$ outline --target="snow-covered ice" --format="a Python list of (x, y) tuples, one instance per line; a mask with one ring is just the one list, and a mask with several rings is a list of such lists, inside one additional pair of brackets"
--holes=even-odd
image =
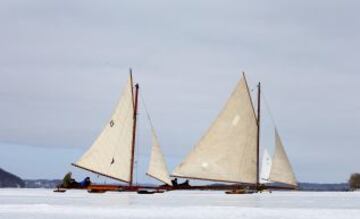
[(142, 195), (134, 193), (121, 193), (111, 192), (103, 194), (90, 194), (85, 191), (69, 191), (65, 193), (54, 193), (50, 190), (40, 189), (0, 189), (0, 219), (7, 219), (32, 218), (41, 219), (45, 218), (54, 219), (69, 219), (74, 218), (78, 219), (105, 218), (127, 218), (131, 219), (142, 218), (201, 218), (208, 219), (215, 218), (258, 219), (280, 219), (285, 218), (298, 219), (302, 218), (311, 219), (325, 219), (360, 218), (360, 192), (325, 192), (321, 193), (309, 192), (281, 192), (241, 195), (227, 195), (222, 192), (182, 191), (177, 191), (151, 195)]

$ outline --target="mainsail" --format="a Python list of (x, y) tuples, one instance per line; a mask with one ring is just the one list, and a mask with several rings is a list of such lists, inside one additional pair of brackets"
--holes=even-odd
[(262, 162), (260, 176), (260, 183), (269, 183), (269, 180), (272, 163), (272, 160), (267, 150), (265, 149), (263, 153), (263, 157)]
[(273, 182), (277, 182), (286, 184), (294, 186), (297, 186), (297, 184), (295, 176), (292, 168), (285, 151), (281, 140), (277, 130), (275, 128), (275, 152), (273, 157), (271, 170), (270, 173), (270, 180)]
[(147, 174), (148, 175), (152, 177), (169, 185), (172, 185), (171, 179), (170, 179), (167, 166), (166, 163), (163, 153), (161, 151), (160, 145), (154, 129), (152, 127), (152, 147), (150, 160), (148, 169)]
[(249, 90), (244, 76), (237, 85), (230, 98), (225, 105), (223, 109), (206, 133), (182, 163), (173, 171), (172, 176), (177, 177), (190, 178), (216, 181), (257, 184), (257, 132), (258, 134), (257, 120), (252, 103)]
[(73, 165), (99, 174), (122, 181), (127, 182), (131, 181), (131, 170), (132, 144), (134, 121), (134, 108), (133, 85), (131, 74), (130, 77), (124, 90), (117, 106), (110, 120), (89, 150)]

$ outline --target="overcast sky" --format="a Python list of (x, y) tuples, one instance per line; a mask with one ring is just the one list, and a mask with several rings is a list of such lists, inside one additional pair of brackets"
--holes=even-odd
[[(192, 148), (216, 116), (241, 76), (241, 72), (246, 71), (251, 89), (255, 87), (257, 82), (262, 81), (265, 96), (299, 181), (338, 182), (346, 181), (351, 172), (360, 171), (359, 159), (360, 153), (360, 104), (359, 100), (360, 64), (360, 2), (355, 0), (279, 1), (164, 1), (44, 1), (37, 0), (31, 1), (1, 0), (0, 7), (0, 166), (26, 178), (58, 178), (70, 168), (69, 164), (79, 157), (91, 144), (109, 118), (128, 76), (128, 68), (133, 67), (135, 81), (140, 83), (142, 93), (157, 131), (170, 168), (174, 168)], [(146, 158), (147, 138), (139, 134), (139, 153)], [(273, 145), (271, 141), (263, 140), (262, 145)], [(264, 112), (265, 121), (269, 113)]]

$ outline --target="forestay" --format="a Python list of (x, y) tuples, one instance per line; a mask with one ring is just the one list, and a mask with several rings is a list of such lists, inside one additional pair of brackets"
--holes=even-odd
[(133, 132), (134, 116), (134, 109), (133, 84), (131, 75), (124, 90), (117, 106), (110, 120), (89, 150), (76, 162), (75, 166), (109, 177), (126, 182), (130, 181), (131, 152)]
[(148, 175), (152, 177), (169, 185), (172, 185), (171, 179), (170, 179), (168, 170), (164, 156), (162, 152), (161, 151), (160, 145), (156, 134), (154, 129), (152, 127), (152, 147), (150, 160), (148, 169), (147, 174)]
[(244, 76), (237, 85), (235, 89), (219, 115), (205, 134), (182, 163), (173, 171), (172, 176), (208, 180), (228, 182), (247, 183), (256, 184), (257, 176), (256, 169), (257, 157), (256, 153), (257, 143), (257, 120), (251, 100), (250, 93)]
[(295, 176), (292, 168), (286, 153), (284, 149), (283, 145), (277, 130), (275, 128), (275, 152), (273, 157), (271, 170), (270, 173), (270, 180), (274, 182), (284, 183), (289, 185), (296, 186), (297, 186), (297, 184)]

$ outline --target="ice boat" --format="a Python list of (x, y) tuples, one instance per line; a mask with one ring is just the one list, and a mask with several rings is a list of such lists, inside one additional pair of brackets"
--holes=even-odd
[[(296, 188), (296, 180), (277, 131), (276, 132), (276, 150), (271, 168), (267, 170), (270, 177), (266, 177), (266, 182), (261, 181), (259, 168), (260, 136), (260, 125), (261, 83), (258, 84), (257, 107), (257, 114), (255, 111), (245, 74), (243, 76), (236, 86), (230, 97), (220, 113), (210, 127), (183, 161), (176, 167), (170, 176), (175, 177), (197, 180), (211, 181), (223, 183), (230, 183), (232, 187), (228, 185), (223, 187), (226, 189), (233, 188), (226, 193), (233, 194), (240, 194), (261, 191), (267, 188), (278, 189), (292, 189)], [(273, 182), (285, 183), (288, 186), (276, 186), (272, 183), (268, 183), (269, 179)], [(206, 187), (211, 189), (211, 185)]]
[(139, 90), (139, 85), (133, 83), (133, 79), (131, 69), (129, 78), (114, 112), (102, 131), (93, 144), (82, 156), (79, 160), (71, 165), (78, 168), (119, 181), (126, 184), (120, 185), (90, 185), (87, 189), (91, 192), (118, 191), (136, 191), (150, 189), (154, 192), (160, 192), (172, 186), (165, 159), (161, 150), (159, 142), (154, 128), (150, 120), (152, 136), (152, 144), (151, 155), (147, 175), (156, 179), (165, 185), (156, 187), (135, 185), (133, 180), (134, 170), (134, 163), (136, 139), (138, 102)]

